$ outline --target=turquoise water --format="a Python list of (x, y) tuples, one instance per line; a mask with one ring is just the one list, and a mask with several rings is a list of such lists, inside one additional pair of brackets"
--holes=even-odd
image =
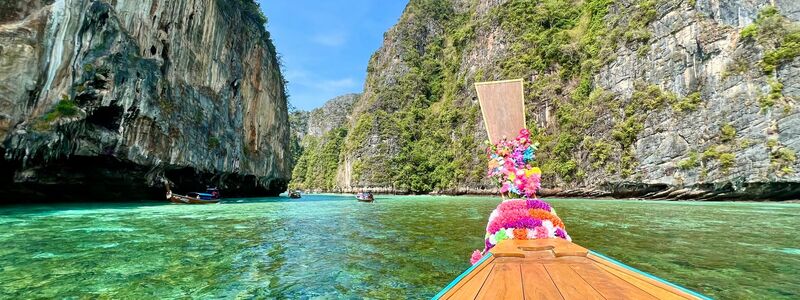
[[(308, 195), (299, 201), (286, 199), (235, 199), (219, 205), (196, 206), (174, 205), (159, 202), (130, 204), (72, 204), (0, 207), (0, 298), (197, 298), (380, 299), (429, 298), (467, 267), (471, 251), (480, 247), (487, 216), (500, 200), (489, 197), (440, 197), (418, 196), (378, 197), (376, 203), (358, 203), (348, 196)], [(719, 299), (797, 299), (800, 295), (800, 204), (658, 202), (589, 200), (551, 200), (577, 243), (678, 284)]]

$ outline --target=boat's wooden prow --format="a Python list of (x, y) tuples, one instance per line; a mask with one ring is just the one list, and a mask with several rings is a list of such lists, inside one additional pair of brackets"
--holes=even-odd
[[(706, 297), (642, 272), (568, 241), (568, 237), (530, 240), (520, 239), (503, 240), (493, 247), (488, 247), (492, 243), (489, 233), (496, 237), (487, 226), (487, 248), (491, 248), (488, 252), (476, 252), (485, 254), (481, 259), (436, 295), (434, 299), (622, 299), (707, 299)], [(526, 127), (523, 80), (511, 80), (495, 82), (475, 83), (488, 136), (493, 144), (505, 138), (513, 138)], [(520, 166), (518, 170), (527, 170), (531, 166)], [(514, 233), (504, 236), (517, 236), (516, 228)], [(521, 223), (524, 218), (514, 216)], [(530, 231), (536, 228), (523, 228)]]
[(433, 299), (708, 299), (703, 296), (639, 271), (562, 239), (540, 239), (538, 240), (505, 240), (492, 249), (489, 254), (461, 275), (437, 295)]
[(518, 257), (523, 258), (532, 256), (540, 257), (542, 254), (551, 255), (555, 257), (574, 256), (578, 256), (587, 257), (589, 250), (578, 245), (563, 239), (554, 239), (518, 240), (500, 243), (489, 251), (496, 257)]

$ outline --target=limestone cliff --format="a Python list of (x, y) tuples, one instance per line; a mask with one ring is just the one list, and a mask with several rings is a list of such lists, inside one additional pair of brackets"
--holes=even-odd
[(549, 194), (666, 198), (717, 199), (786, 199), (800, 196), (800, 163), (795, 155), (800, 148), (800, 114), (795, 103), (800, 97), (800, 6), (797, 1), (636, 0), (532, 1), (510, 0), (411, 0), (398, 24), (386, 33), (384, 44), (371, 58), (363, 96), (356, 102), (337, 163), (337, 175), (331, 190), (348, 191), (364, 188), (394, 192), (435, 193), (491, 192), (491, 186), (484, 178), (483, 143), (486, 139), (473, 86), (473, 82), (520, 78), (525, 79), (528, 122), (541, 143), (539, 157)]
[(294, 166), (291, 188), (296, 189), (304, 189), (322, 191), (332, 191), (335, 185), (335, 175), (337, 171), (339, 158), (342, 151), (343, 139), (347, 134), (346, 128), (351, 121), (353, 104), (359, 99), (360, 94), (347, 94), (329, 100), (321, 107), (308, 112), (298, 111), (293, 114), (296, 126), (293, 130), (299, 145), (298, 157)]
[(32, 1), (4, 1), (0, 16), (0, 151), (4, 159), (0, 168), (0, 191), (5, 199), (22, 201), (32, 199), (134, 199), (163, 197), (163, 179), (170, 180), (178, 191), (201, 189), (208, 185), (220, 185), (227, 195), (270, 195), (284, 191), (290, 175), (288, 116), (284, 84), (274, 47), (264, 27), (266, 20), (252, 0), (148, 0), (142, 1), (36, 0)]
[(351, 120), (351, 113), (352, 107), (355, 102), (360, 96), (360, 94), (348, 94), (336, 97), (326, 102), (321, 108), (315, 109), (310, 112), (306, 130), (308, 135), (318, 137), (322, 136), (334, 129), (343, 125), (348, 124)]

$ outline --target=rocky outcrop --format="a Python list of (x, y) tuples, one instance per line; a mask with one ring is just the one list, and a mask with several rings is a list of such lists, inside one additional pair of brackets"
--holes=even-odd
[[(773, 75), (764, 72), (761, 61), (772, 47), (742, 37), (743, 28), (754, 23), (760, 13), (771, 8), (772, 1), (700, 1), (692, 6), (682, 2), (669, 1), (657, 6), (658, 18), (647, 27), (653, 34), (641, 55), (628, 48), (620, 48), (614, 60), (602, 68), (594, 78), (597, 85), (622, 97), (630, 97), (636, 92), (633, 82), (637, 80), (658, 86), (662, 90), (683, 98), (695, 93), (702, 101), (695, 110), (678, 110), (668, 107), (651, 111), (643, 120), (644, 126), (635, 143), (636, 167), (631, 181), (622, 183), (592, 181), (610, 191), (628, 191), (632, 194), (660, 198), (701, 199), (779, 199), (800, 197), (800, 176), (795, 154), (800, 148), (800, 115), (795, 101), (800, 99), (796, 78), (800, 73), (800, 61), (795, 57), (779, 65)], [(798, 26), (800, 7), (795, 1), (774, 1), (777, 14)], [(771, 84), (784, 85), (778, 103), (767, 105), (761, 101), (771, 92)]]
[(346, 94), (329, 100), (321, 107), (308, 112), (300, 111), (296, 112), (292, 115), (293, 119), (297, 120), (294, 135), (298, 141), (298, 154), (294, 168), (291, 188), (318, 191), (333, 191), (339, 156), (343, 148), (343, 139), (347, 132), (346, 128), (353, 118), (352, 111), (354, 103), (360, 98), (361, 94)]
[(41, 199), (156, 199), (163, 196), (163, 181), (171, 181), (175, 189), (184, 191), (218, 184), (229, 195), (273, 195), (285, 190), (290, 174), (288, 114), (283, 79), (272, 43), (257, 5), (250, 0), (108, 1), (69, 0), (36, 0), (3, 4), (0, 25), (0, 148), (4, 158), (0, 172), (0, 187), (5, 199), (18, 200)]
[(320, 137), (334, 129), (350, 122), (352, 118), (350, 114), (354, 103), (360, 96), (360, 94), (346, 94), (327, 101), (321, 108), (315, 109), (310, 112), (306, 130), (308, 135)]
[(798, 101), (800, 66), (800, 6), (794, 1), (635, 0), (564, 2), (555, 1), (475, 0), (426, 1), (411, 0), (398, 24), (385, 34), (384, 45), (371, 58), (363, 96), (356, 103), (344, 144), (367, 145), (345, 148), (339, 158), (337, 179), (331, 191), (370, 189), (402, 193), (481, 193), (493, 191), (493, 185), (484, 178), (483, 144), (486, 139), (473, 86), (473, 82), (525, 78), (528, 123), (542, 144), (537, 157), (544, 171), (545, 194), (563, 196), (601, 196), (715, 200), (788, 199), (800, 197), (800, 163), (795, 154), (800, 150)]
[[(360, 94), (346, 94), (329, 100), (321, 107), (311, 111), (293, 110), (290, 114), (291, 139), (292, 157), (293, 165), (297, 166), (306, 148), (312, 146), (327, 143), (325, 142), (320, 143), (318, 140), (333, 130), (340, 129), (346, 124), (351, 121), (351, 113), (353, 105), (360, 96)], [(296, 170), (297, 174), (306, 174), (308, 165), (304, 162), (300, 165), (300, 169)], [(317, 151), (320, 149), (309, 149), (309, 151)]]

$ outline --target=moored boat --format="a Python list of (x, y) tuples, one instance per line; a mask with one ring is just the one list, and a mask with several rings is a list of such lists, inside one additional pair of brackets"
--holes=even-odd
[(370, 192), (363, 193), (362, 191), (362, 193), (358, 193), (356, 196), (356, 199), (361, 202), (374, 202), (374, 195)]
[(205, 193), (196, 192), (192, 192), (185, 195), (176, 194), (171, 192), (169, 185), (166, 185), (167, 191), (166, 196), (167, 200), (177, 204), (212, 204), (219, 203), (221, 196), (217, 188), (208, 188)]
[(298, 191), (293, 191), (289, 192), (289, 197), (294, 199), (298, 199), (301, 198), (301, 193)]

